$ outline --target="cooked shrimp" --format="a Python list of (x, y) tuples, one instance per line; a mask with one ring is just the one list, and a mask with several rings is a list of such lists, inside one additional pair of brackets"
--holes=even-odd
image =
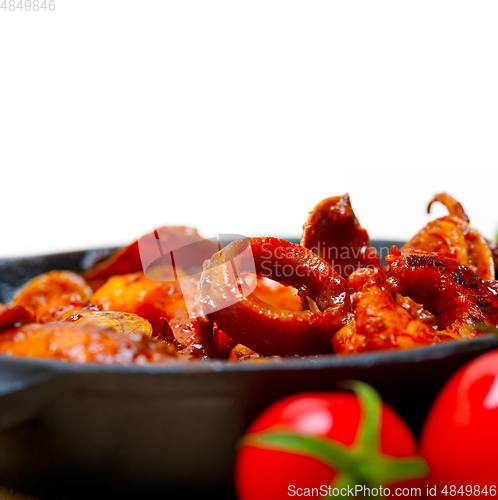
[(415, 318), (404, 308), (397, 303), (392, 293), (388, 288), (383, 277), (378, 269), (366, 268), (357, 271), (350, 276), (349, 284), (355, 291), (353, 302), (353, 309), (355, 316), (354, 322), (352, 321), (337, 334), (337, 340), (334, 336), (334, 351), (339, 354), (374, 350), (403, 349), (440, 342), (441, 338), (428, 324)]
[(117, 333), (111, 329), (87, 324), (75, 324), (64, 322), (58, 322), (43, 325), (35, 324), (29, 324), (4, 332), (0, 336), (0, 351), (9, 355), (63, 359), (82, 363), (87, 362), (93, 362), (107, 364), (138, 364), (170, 362), (174, 360), (174, 351), (168, 345), (152, 339), (142, 333), (136, 333), (125, 335)]
[(46, 323), (59, 320), (83, 308), (89, 304), (92, 291), (87, 282), (79, 275), (73, 272), (61, 270), (63, 271), (53, 271), (42, 274), (29, 281), (15, 295), (12, 302), (23, 306), (32, 312), (39, 323)]

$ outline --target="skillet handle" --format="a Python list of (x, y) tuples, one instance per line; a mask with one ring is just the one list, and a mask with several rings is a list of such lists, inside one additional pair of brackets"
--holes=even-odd
[(0, 360), (0, 431), (33, 417), (40, 406), (50, 395), (46, 389), (50, 384), (45, 387), (45, 383), (57, 376), (58, 370), (49, 364), (31, 359), (10, 358), (2, 356)]

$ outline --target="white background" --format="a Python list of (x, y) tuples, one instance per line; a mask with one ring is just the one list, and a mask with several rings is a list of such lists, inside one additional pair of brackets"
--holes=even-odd
[(358, 218), (373, 238), (407, 239), (432, 218), (445, 212), (442, 207), (429, 218), (424, 210), (433, 193), (447, 191), (463, 203), (476, 229), (493, 238), (498, 227), (496, 196), (498, 176), (498, 2), (380, 1), (277, 1), (55, 0), (55, 12), (0, 11), (0, 256), (24, 255), (127, 243), (158, 225), (181, 224), (196, 226), (205, 237), (228, 232), (250, 235), (299, 236), (308, 213), (320, 199), (349, 192)]

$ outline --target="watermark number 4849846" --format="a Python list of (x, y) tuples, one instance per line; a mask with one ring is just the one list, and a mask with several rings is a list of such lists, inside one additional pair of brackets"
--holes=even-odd
[(31, 11), (35, 12), (40, 11), (48, 11), (53, 12), (55, 9), (55, 0), (3, 0), (0, 6), (0, 10), (13, 12), (18, 11)]

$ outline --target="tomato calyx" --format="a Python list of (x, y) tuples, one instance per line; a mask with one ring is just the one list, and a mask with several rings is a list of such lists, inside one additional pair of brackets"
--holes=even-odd
[(352, 381), (342, 384), (347, 388), (353, 390), (358, 397), (361, 411), (360, 422), (354, 443), (349, 446), (323, 436), (312, 436), (293, 431), (269, 430), (246, 436), (243, 444), (308, 456), (324, 463), (336, 471), (336, 475), (330, 486), (336, 488), (360, 485), (372, 488), (389, 485), (403, 481), (421, 478), (427, 476), (428, 468), (424, 459), (420, 456), (398, 457), (387, 455), (382, 452), (380, 444), (381, 415), (382, 401), (378, 393), (369, 385), (361, 382)]

